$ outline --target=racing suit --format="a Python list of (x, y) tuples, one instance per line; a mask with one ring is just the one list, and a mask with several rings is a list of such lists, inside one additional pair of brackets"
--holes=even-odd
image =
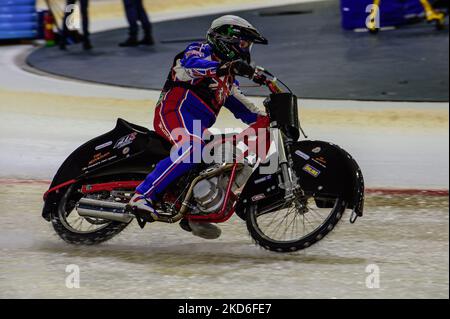
[[(248, 124), (255, 123), (258, 117), (264, 115), (250, 100), (243, 95), (239, 89), (239, 84), (232, 74), (221, 72), (223, 68), (222, 64), (215, 56), (210, 45), (205, 43), (193, 43), (175, 57), (174, 62), (156, 107), (154, 119), (154, 128), (156, 132), (177, 147), (173, 148), (172, 152), (177, 152), (177, 156), (170, 156), (160, 161), (155, 168), (137, 188), (136, 192), (143, 195), (153, 201), (157, 200), (157, 196), (172, 182), (194, 167), (193, 160), (185, 161), (195, 152), (202, 149), (204, 145), (201, 134), (205, 130), (209, 128), (214, 124), (222, 106), (227, 108), (239, 119)], [(196, 120), (196, 129), (200, 126), (200, 130), (194, 130), (194, 120)], [(177, 134), (173, 133), (176, 128)], [(185, 146), (186, 140), (189, 145)]]

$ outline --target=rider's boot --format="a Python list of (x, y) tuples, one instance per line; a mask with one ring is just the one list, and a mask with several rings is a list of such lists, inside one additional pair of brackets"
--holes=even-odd
[(133, 212), (138, 213), (141, 215), (143, 214), (147, 214), (150, 219), (153, 220), (157, 220), (158, 218), (158, 214), (154, 207), (154, 205), (152, 201), (141, 194), (136, 193), (130, 200), (127, 206), (127, 210), (129, 210)]
[(182, 219), (179, 224), (181, 228), (187, 231), (192, 232), (193, 235), (206, 239), (217, 239), (221, 234), (221, 229), (215, 225), (211, 223), (203, 222), (198, 222), (191, 220), (186, 219)]

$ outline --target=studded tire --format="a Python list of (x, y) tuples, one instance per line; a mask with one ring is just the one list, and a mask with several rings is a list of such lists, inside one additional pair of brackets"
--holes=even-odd
[(70, 200), (77, 196), (75, 187), (71, 186), (66, 191), (55, 208), (51, 218), (52, 225), (55, 231), (61, 239), (68, 243), (76, 245), (95, 245), (106, 241), (112, 238), (118, 234), (128, 226), (128, 223), (124, 223), (113, 221), (107, 223), (104, 227), (89, 233), (79, 233), (67, 226), (62, 217)]
[(251, 236), (258, 245), (268, 250), (283, 253), (293, 252), (307, 248), (324, 238), (327, 234), (333, 230), (341, 218), (346, 208), (346, 202), (338, 198), (334, 206), (327, 217), (322, 224), (310, 233), (296, 240), (285, 242), (281, 242), (273, 240), (267, 236), (260, 230), (256, 221), (256, 215), (258, 211), (257, 205), (252, 205), (248, 210), (246, 221), (247, 228)]

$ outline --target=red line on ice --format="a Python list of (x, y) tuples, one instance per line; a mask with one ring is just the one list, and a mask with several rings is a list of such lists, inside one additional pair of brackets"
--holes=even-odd
[[(368, 195), (374, 194), (387, 195), (412, 195), (435, 196), (449, 196), (449, 189), (419, 189), (387, 188), (383, 188), (366, 188), (364, 192)], [(51, 181), (49, 180), (22, 179), (21, 179), (0, 179), (0, 185), (9, 184), (33, 184), (50, 185)]]

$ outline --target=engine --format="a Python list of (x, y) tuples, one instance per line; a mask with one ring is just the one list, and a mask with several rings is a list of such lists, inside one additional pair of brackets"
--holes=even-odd
[(207, 213), (211, 213), (215, 212), (219, 210), (223, 202), (225, 194), (225, 189), (220, 181), (224, 176), (217, 176), (209, 179), (202, 180), (195, 185), (193, 192), (194, 200), (196, 201), (198, 209), (202, 212)]
[[(197, 205), (197, 209), (202, 213), (206, 213), (207, 214), (217, 212), (222, 206), (225, 196), (226, 190), (229, 180), (229, 172), (224, 174), (199, 181), (193, 188), (193, 197)], [(244, 165), (236, 174), (235, 180), (234, 180), (231, 191), (235, 193), (243, 186), (244, 186), (248, 179), (251, 175), (253, 170), (250, 165)]]

